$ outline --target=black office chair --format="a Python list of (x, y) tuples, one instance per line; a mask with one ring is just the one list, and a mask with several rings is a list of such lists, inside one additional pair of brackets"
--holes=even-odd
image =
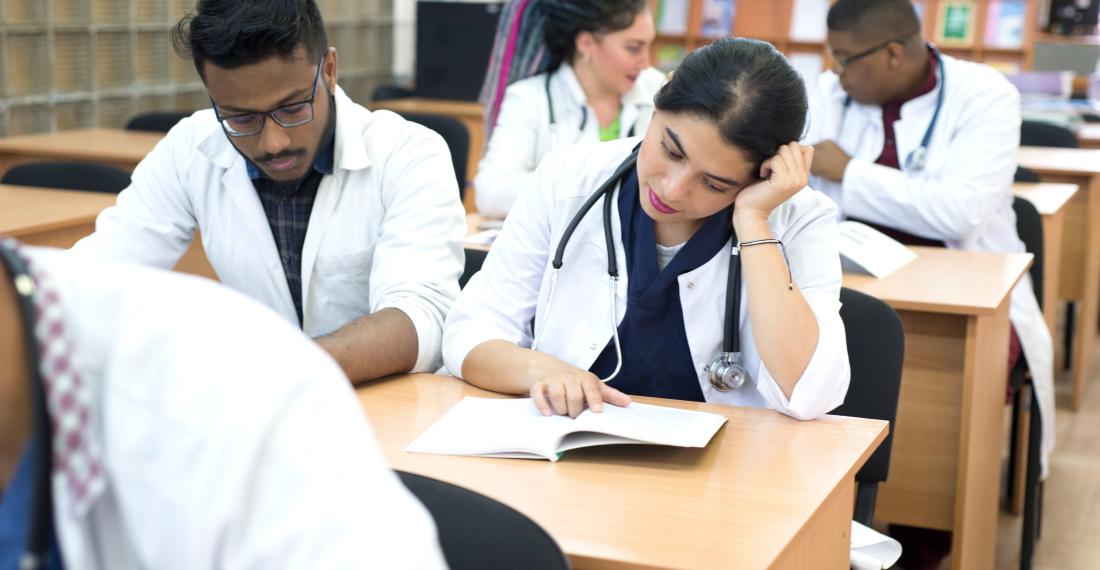
[(462, 275), (459, 280), (460, 288), (464, 288), (472, 276), (480, 270), (488, 254), (486, 250), (465, 248), (465, 267)]
[(384, 84), (375, 88), (371, 96), (371, 101), (379, 101), (411, 97), (415, 97), (415, 91), (409, 88), (393, 84)]
[[(1043, 483), (1039, 480), (1042, 431), (1041, 415), (1031, 382), (1031, 378), (1025, 357), (1021, 357), (1010, 374), (1009, 383), (1015, 389), (1012, 413), (1012, 442), (1010, 449), (1008, 492), (1010, 500), (1014, 495), (1018, 459), (1017, 452), (1020, 434), (1019, 425), (1024, 407), (1029, 409), (1027, 432), (1027, 463), (1025, 472), (1023, 525), (1021, 543), (1020, 568), (1026, 570), (1031, 568), (1035, 542), (1040, 534)], [(1043, 304), (1043, 267), (1044, 261), (1042, 220), (1034, 205), (1024, 199), (1016, 197), (1013, 204), (1018, 234), (1025, 245), (1026, 251), (1033, 254), (1034, 260), (1030, 272), (1034, 292), (1041, 308)]]
[(1056, 147), (1061, 148), (1078, 148), (1078, 139), (1073, 131), (1065, 127), (1044, 122), (1024, 120), (1021, 124), (1021, 133), (1020, 144), (1024, 146)]
[(854, 520), (868, 526), (872, 524), (878, 484), (887, 479), (900, 387), (904, 354), (904, 333), (901, 321), (896, 312), (882, 300), (842, 287), (840, 295), (842, 306), (840, 313), (845, 326), (851, 373), (850, 384), (844, 403), (831, 412), (834, 414), (883, 420), (890, 422), (890, 433), (856, 475), (857, 491)]
[(402, 116), (408, 120), (418, 123), (440, 134), (448, 145), (450, 151), (459, 189), (460, 199), (464, 197), (466, 182), (466, 164), (468, 159), (470, 139), (468, 131), (461, 121), (453, 118), (439, 115), (414, 113), (403, 113)]
[(521, 568), (532, 570), (568, 570), (570, 566), (562, 550), (548, 533), (528, 517), (506, 505), (483, 495), (449, 483), (397, 470), (398, 475), (407, 488), (423, 503), (435, 521), (442, 550), (448, 566), (453, 570), (509, 570)]
[(140, 114), (132, 117), (125, 126), (125, 130), (133, 130), (166, 133), (181, 120), (191, 115), (191, 112), (171, 111), (159, 111)]
[(40, 187), (71, 190), (78, 190), (111, 193), (118, 193), (130, 185), (130, 174), (119, 168), (104, 164), (88, 162), (36, 162), (17, 165), (8, 170), (0, 180), (0, 184)]
[(1041, 181), (1039, 175), (1034, 171), (1025, 167), (1018, 166), (1014, 176), (1014, 182), (1031, 183), (1038, 183)]

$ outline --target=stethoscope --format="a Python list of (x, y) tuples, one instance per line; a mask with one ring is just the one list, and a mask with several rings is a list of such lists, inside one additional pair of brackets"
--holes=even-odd
[[(548, 104), (549, 113), (550, 129), (551, 133), (555, 132), (556, 120), (556, 116), (554, 109), (553, 98), (551, 92), (550, 85), (553, 74), (547, 73), (544, 85), (544, 88)], [(587, 124), (588, 114), (588, 109), (586, 105), (581, 105), (582, 117), (578, 129), (578, 133), (583, 133)], [(636, 124), (631, 126), (625, 138), (634, 137)], [(551, 145), (553, 149), (558, 145)]]
[[(622, 351), (618, 331), (616, 294), (619, 276), (612, 226), (612, 199), (615, 189), (620, 186), (622, 180), (636, 164), (638, 153), (636, 149), (622, 162), (608, 179), (586, 200), (567, 226), (559, 241), (552, 263), (553, 270), (550, 277), (548, 297), (542, 320), (544, 331), (551, 311), (557, 280), (562, 267), (565, 249), (572, 235), (584, 217), (599, 199), (603, 197), (603, 226), (606, 245), (609, 282), (609, 298), (611, 306), (611, 325), (617, 361), (614, 371), (601, 381), (608, 382), (616, 377), (622, 367)], [(741, 263), (738, 246), (734, 245), (731, 250), (732, 258), (729, 267), (725, 303), (723, 348), (721, 352), (707, 365), (706, 372), (713, 387), (721, 392), (728, 392), (742, 387), (750, 377), (742, 362), (742, 354), (740, 348), (740, 331), (737, 323), (740, 315), (741, 293)], [(532, 350), (537, 350), (539, 339), (536, 335), (532, 345)]]
[(0, 241), (0, 260), (12, 278), (17, 295), (28, 362), (29, 379), (33, 401), (33, 419), (37, 443), (35, 451), (31, 514), (28, 521), (27, 543), (20, 561), (19, 570), (32, 570), (44, 567), (49, 545), (49, 530), (53, 524), (51, 479), (52, 469), (52, 431), (46, 406), (45, 388), (40, 374), (38, 345), (34, 334), (35, 310), (32, 297), (36, 289), (36, 284), (27, 266), (10, 247)]
[[(936, 105), (932, 118), (919, 146), (910, 153), (905, 160), (904, 167), (906, 171), (918, 173), (923, 172), (927, 163), (928, 150), (937, 121), (943, 105), (945, 90), (945, 71), (941, 52), (934, 47), (930, 46), (937, 61), (937, 71), (939, 84)], [(844, 102), (842, 116), (837, 133), (838, 139), (843, 130), (847, 114), (852, 102), (851, 96), (847, 96)]]

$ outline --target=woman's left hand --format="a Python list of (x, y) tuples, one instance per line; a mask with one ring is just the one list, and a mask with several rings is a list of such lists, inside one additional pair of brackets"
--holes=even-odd
[(762, 180), (744, 189), (737, 195), (734, 205), (734, 217), (747, 216), (765, 220), (775, 208), (807, 185), (814, 151), (813, 147), (799, 145), (796, 141), (780, 147), (776, 154), (762, 163), (760, 173)]

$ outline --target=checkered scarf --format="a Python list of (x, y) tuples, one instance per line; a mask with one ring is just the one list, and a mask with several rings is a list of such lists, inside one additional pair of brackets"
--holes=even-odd
[(107, 481), (103, 466), (101, 445), (91, 434), (90, 428), (93, 418), (91, 387), (74, 366), (72, 346), (67, 336), (61, 303), (54, 281), (25, 253), (14, 239), (2, 238), (0, 243), (12, 250), (26, 263), (35, 282), (35, 287), (31, 296), (37, 315), (34, 331), (40, 355), (39, 369), (44, 385), (53, 433), (54, 471), (62, 473), (75, 501), (74, 508), (76, 516), (84, 515), (93, 502), (106, 488)]

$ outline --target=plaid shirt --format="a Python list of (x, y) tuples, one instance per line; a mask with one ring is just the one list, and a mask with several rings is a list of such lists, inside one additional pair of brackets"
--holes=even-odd
[(319, 153), (311, 171), (306, 177), (292, 185), (280, 184), (268, 178), (250, 161), (246, 161), (248, 173), (259, 196), (275, 241), (300, 326), (303, 322), (302, 289), (302, 251), (312, 210), (320, 183), (324, 175), (332, 175), (334, 162), (334, 136)]

